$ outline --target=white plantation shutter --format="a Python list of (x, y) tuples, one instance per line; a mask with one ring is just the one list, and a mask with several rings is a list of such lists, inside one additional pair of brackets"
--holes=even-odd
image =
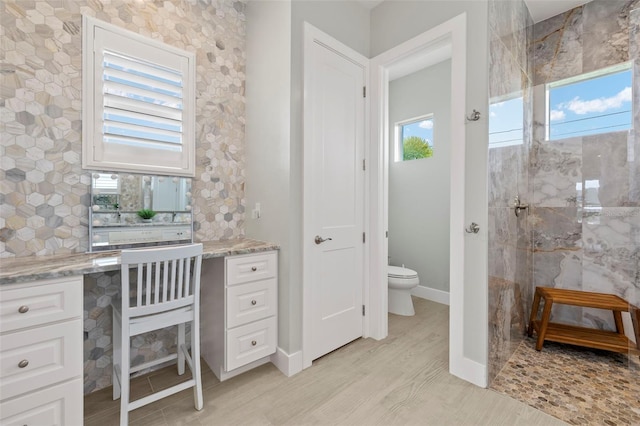
[(85, 59), (85, 76), (93, 81), (85, 81), (85, 120), (83, 165), (87, 168), (93, 168), (139, 172), (154, 172), (162, 174), (194, 176), (195, 162), (195, 59), (194, 55), (123, 30), (90, 18), (85, 17), (85, 32), (85, 41), (90, 47), (84, 51), (91, 57)]

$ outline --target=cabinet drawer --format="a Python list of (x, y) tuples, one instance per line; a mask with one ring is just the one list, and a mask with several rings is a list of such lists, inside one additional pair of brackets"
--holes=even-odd
[(234, 286), (227, 288), (227, 310), (226, 314), (227, 324), (227, 328), (231, 328), (275, 315), (277, 310), (277, 282), (275, 278), (264, 280), (246, 284)]
[(81, 379), (77, 379), (14, 399), (10, 401), (0, 403), (0, 423), (4, 426), (43, 425), (54, 425), (58, 426), (69, 425), (83, 425), (83, 387)]
[(82, 317), (82, 276), (64, 279), (37, 281), (32, 283), (8, 286), (7, 288), (0, 290), (0, 332), (6, 332), (28, 327), (76, 317)]
[(232, 329), (226, 331), (226, 370), (229, 371), (274, 353), (276, 348), (277, 332), (277, 324), (276, 317), (271, 317), (266, 319)]
[(270, 253), (242, 256), (230, 257), (226, 259), (226, 285), (232, 285), (244, 283), (271, 278), (275, 278), (277, 273), (277, 252), (268, 252)]
[(0, 400), (4, 400), (33, 390), (81, 375), (83, 363), (82, 330), (81, 319), (70, 321), (7, 334), (0, 336), (0, 380), (3, 384), (0, 388)]

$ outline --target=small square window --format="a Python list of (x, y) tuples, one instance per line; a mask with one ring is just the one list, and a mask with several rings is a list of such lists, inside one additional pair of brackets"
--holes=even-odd
[(394, 157), (396, 162), (433, 157), (434, 118), (432, 113), (424, 116), (396, 123), (395, 128), (395, 153)]
[(633, 97), (632, 88), (632, 76), (631, 63), (625, 63), (590, 73), (556, 82), (547, 85), (547, 139), (550, 140), (628, 130), (632, 128), (632, 101)]

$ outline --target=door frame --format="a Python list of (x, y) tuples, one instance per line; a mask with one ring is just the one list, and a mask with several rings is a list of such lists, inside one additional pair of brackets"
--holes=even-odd
[[(387, 276), (388, 242), (387, 236), (388, 224), (389, 124), (388, 117), (389, 77), (390, 71), (400, 68), (413, 68), (413, 72), (425, 67), (419, 63), (426, 61), (429, 54), (435, 54), (448, 40), (451, 48), (451, 118), (450, 249), (450, 292), (449, 367), (450, 373), (482, 387), (487, 385), (486, 366), (465, 356), (465, 326), (472, 314), (466, 313), (464, 307), (465, 277), (465, 177), (467, 66), (467, 16), (463, 13), (371, 59), (371, 101), (372, 105), (370, 151), (371, 169), (370, 216), (370, 281), (369, 288), (370, 336), (376, 339), (384, 339), (388, 334), (388, 293)], [(486, 308), (484, 312), (485, 324), (487, 320)]]
[[(311, 260), (312, 253), (305, 249), (305, 241), (309, 241), (314, 237), (316, 230), (312, 228), (310, 207), (312, 194), (310, 177), (308, 173), (314, 160), (307, 153), (311, 152), (310, 145), (312, 141), (310, 125), (311, 121), (309, 100), (306, 95), (310, 89), (309, 67), (312, 57), (312, 45), (317, 43), (362, 67), (364, 71), (364, 81), (365, 87), (369, 87), (369, 59), (308, 23), (304, 21), (303, 88), (303, 192), (302, 257), (303, 261), (302, 284), (302, 369), (310, 367), (312, 363), (310, 347), (312, 324), (311, 310), (312, 302), (310, 288), (312, 279), (309, 267)], [(368, 306), (369, 282), (369, 238), (366, 238), (363, 249), (363, 305)], [(363, 156), (368, 165), (370, 131), (370, 105), (369, 96), (365, 96)], [(363, 231), (369, 235), (369, 192), (369, 173), (365, 173), (363, 181)], [(369, 323), (370, 316), (366, 314), (363, 318), (363, 337), (368, 337)]]

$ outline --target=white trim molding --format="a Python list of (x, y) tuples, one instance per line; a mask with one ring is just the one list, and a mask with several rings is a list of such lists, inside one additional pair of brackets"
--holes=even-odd
[(438, 303), (442, 304), (449, 305), (449, 292), (428, 287), (419, 285), (412, 290), (412, 295), (420, 298), (432, 301)]
[(461, 357), (454, 366), (450, 364), (450, 373), (471, 383), (477, 386), (485, 388), (487, 387), (487, 367), (467, 357)]
[[(467, 17), (465, 12), (371, 59), (371, 134), (370, 221), (370, 300), (368, 305), (370, 318), (370, 336), (380, 340), (388, 335), (388, 291), (387, 287), (388, 225), (389, 112), (388, 107), (388, 91), (390, 76), (409, 69), (416, 71), (433, 63), (433, 54), (441, 58), (450, 45), (451, 69), (451, 156), (450, 255), (450, 291), (449, 295), (450, 315), (449, 364), (451, 373), (478, 386), (486, 387), (486, 366), (466, 356), (465, 343), (470, 333), (465, 334), (465, 323), (484, 320), (486, 325), (486, 300), (478, 300), (476, 310), (465, 307), (465, 293), (470, 292), (473, 278), (464, 271), (479, 263), (480, 254), (466, 257), (464, 252), (475, 253), (467, 245), (475, 243), (465, 239), (465, 203), (468, 195), (465, 191), (465, 182), (467, 139), (465, 121), (467, 105)], [(481, 326), (480, 331), (487, 341), (487, 326)]]
[(276, 351), (271, 357), (271, 361), (285, 376), (290, 377), (302, 371), (303, 367), (302, 356), (302, 351), (298, 351), (293, 353), (294, 354), (289, 354), (279, 347), (277, 347)]

